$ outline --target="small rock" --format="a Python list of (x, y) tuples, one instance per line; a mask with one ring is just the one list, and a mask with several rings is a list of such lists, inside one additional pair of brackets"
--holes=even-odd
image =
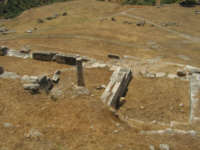
[(96, 90), (101, 90), (106, 88), (106, 86), (105, 85), (101, 85), (97, 87)]
[(139, 106), (141, 107), (139, 108), (143, 110), (145, 107), (143, 106)]
[(182, 103), (180, 103), (179, 106), (182, 107), (185, 105)]
[(175, 74), (168, 74), (168, 78), (173, 79), (177, 78), (177, 75)]
[(14, 126), (10, 123), (3, 123), (3, 126), (6, 128), (10, 128)]
[(158, 72), (157, 74), (156, 72), (156, 77), (159, 78), (165, 77), (166, 75), (166, 73), (162, 72)]
[(31, 84), (25, 84), (23, 85), (24, 89), (24, 90), (28, 90), (37, 91), (39, 90), (40, 85), (36, 83), (35, 84), (33, 83)]
[(177, 74), (179, 77), (185, 77), (186, 76), (186, 72), (182, 71), (178, 71)]
[(58, 74), (54, 74), (52, 80), (54, 83), (58, 83), (60, 79), (60, 75)]
[(155, 149), (154, 145), (149, 145), (149, 150), (155, 150)]
[(123, 24), (134, 24), (131, 22), (127, 21), (123, 21)]
[(120, 131), (118, 130), (114, 130), (113, 133), (118, 133)]
[(0, 32), (7, 32), (9, 30), (5, 27), (0, 27)]
[(67, 12), (65, 12), (61, 15), (63, 16), (67, 16)]
[(108, 58), (115, 59), (120, 59), (120, 56), (113, 54), (108, 54)]
[(50, 16), (45, 18), (47, 19), (45, 20), (49, 20), (56, 19), (54, 17)]
[(119, 127), (120, 125), (120, 123), (116, 123), (116, 126)]
[(28, 33), (32, 33), (32, 30), (31, 29), (29, 30), (25, 31)]
[(154, 120), (150, 123), (155, 124), (158, 122), (155, 120)]
[(116, 20), (113, 16), (111, 19), (112, 21), (116, 21)]
[(150, 78), (155, 78), (157, 76), (153, 73), (147, 73), (146, 72), (145, 77)]
[(139, 21), (135, 24), (138, 26), (144, 26), (146, 22), (144, 21)]
[(38, 130), (34, 129), (30, 129), (30, 131), (29, 132), (24, 134), (25, 137), (28, 138), (38, 138), (42, 136), (42, 132), (41, 134)]
[(167, 144), (160, 144), (160, 150), (170, 150), (169, 145)]
[(43, 20), (39, 18), (37, 21), (37, 23), (44, 23), (44, 20)]
[(61, 71), (60, 70), (56, 70), (54, 74), (60, 75), (61, 73)]
[(27, 47), (23, 47), (20, 51), (20, 53), (29, 54), (31, 50), (31, 49)]

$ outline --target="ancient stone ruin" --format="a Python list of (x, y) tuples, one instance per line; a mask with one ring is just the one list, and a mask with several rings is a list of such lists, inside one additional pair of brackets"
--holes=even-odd
[(110, 107), (117, 108), (119, 105), (120, 97), (123, 97), (125, 94), (127, 90), (129, 84), (132, 78), (132, 73), (130, 69), (118, 67), (113, 73), (110, 79), (110, 81), (107, 86), (104, 92), (101, 97), (102, 100), (104, 104), (108, 105), (106, 106), (112, 106)]
[(76, 59), (77, 73), (77, 85), (80, 86), (84, 86), (85, 85), (84, 81), (83, 70), (82, 61), (82, 57), (81, 59), (80, 57)]
[(8, 48), (4, 46), (1, 46), (0, 49), (0, 56), (5, 56), (7, 54)]

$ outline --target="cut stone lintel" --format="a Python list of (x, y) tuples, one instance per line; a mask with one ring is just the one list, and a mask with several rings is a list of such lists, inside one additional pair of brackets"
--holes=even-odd
[(104, 92), (101, 97), (101, 99), (103, 102), (105, 104), (114, 108), (117, 108), (119, 105), (120, 97), (123, 97), (125, 94), (127, 90), (129, 84), (132, 78), (132, 73), (130, 69), (118, 67), (113, 73), (110, 79), (110, 81), (107, 86)]

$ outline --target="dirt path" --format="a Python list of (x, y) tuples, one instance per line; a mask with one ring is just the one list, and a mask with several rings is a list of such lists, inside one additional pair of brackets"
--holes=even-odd
[(133, 18), (138, 20), (142, 20), (143, 21), (144, 19), (146, 23), (151, 24), (161, 29), (174, 34), (176, 35), (192, 41), (195, 42), (200, 42), (200, 38), (198, 37), (194, 37), (194, 36), (183, 33), (178, 32), (174, 30), (169, 29), (162, 26), (151, 21), (141, 17), (134, 15), (127, 14), (127, 12), (121, 12), (120, 15), (122, 15), (126, 16), (130, 18)]

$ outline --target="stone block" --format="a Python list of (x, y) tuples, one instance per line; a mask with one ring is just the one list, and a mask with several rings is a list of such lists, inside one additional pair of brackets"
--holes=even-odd
[(9, 49), (7, 47), (3, 46), (1, 46), (0, 49), (0, 56), (5, 56), (7, 53)]
[(130, 69), (124, 68), (120, 68), (119, 66), (113, 73), (110, 79), (110, 81), (107, 86), (104, 92), (101, 97), (101, 100), (108, 106), (112, 106), (110, 107), (117, 108), (119, 106), (120, 98), (120, 97), (124, 97), (125, 93), (126, 94), (128, 86), (132, 78), (132, 73)]
[(80, 57), (78, 56), (80, 55), (68, 54), (56, 54), (54, 59), (55, 59), (56, 62), (60, 64), (77, 65), (76, 64), (76, 58)]
[(36, 60), (47, 61), (52, 61), (53, 57), (57, 54), (53, 52), (33, 52), (32, 54), (32, 58)]
[(120, 59), (120, 56), (113, 54), (108, 54), (108, 58), (115, 59)]

